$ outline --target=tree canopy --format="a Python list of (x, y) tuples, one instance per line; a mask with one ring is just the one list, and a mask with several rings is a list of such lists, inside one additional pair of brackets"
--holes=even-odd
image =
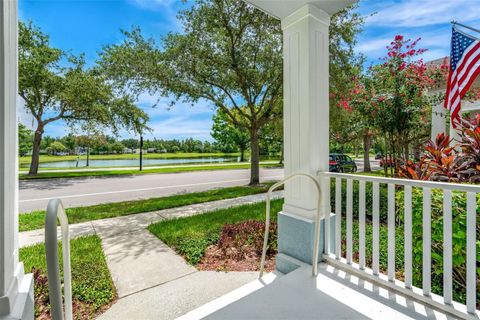
[[(181, 12), (178, 17), (183, 27), (182, 32), (172, 32), (162, 39), (160, 43), (151, 38), (146, 38), (139, 28), (123, 32), (125, 38), (122, 43), (105, 47), (99, 62), (105, 73), (130, 92), (140, 93), (145, 91), (160, 93), (182, 101), (193, 102), (207, 100), (224, 113), (230, 123), (249, 133), (250, 137), (252, 169), (251, 174), (251, 185), (259, 182), (258, 162), (259, 158), (259, 133), (263, 126), (280, 118), (282, 113), (283, 82), (282, 37), (280, 22), (243, 1), (229, 0), (199, 0), (190, 8)], [(346, 78), (351, 78), (351, 63), (356, 57), (353, 50), (356, 35), (364, 20), (350, 8), (342, 11), (332, 17), (330, 45), (331, 54), (331, 85), (341, 91)]]
[(139, 132), (145, 129), (148, 115), (134, 104), (131, 96), (124, 94), (118, 95), (112, 86), (103, 75), (91, 68), (87, 68), (83, 55), (75, 56), (60, 49), (52, 47), (49, 42), (49, 37), (31, 23), (19, 23), (19, 95), (23, 98), (27, 112), (33, 115), (37, 124), (33, 144), (33, 150), (30, 174), (36, 174), (38, 170), (38, 162), (42, 137), (46, 125), (61, 119), (71, 126), (91, 121), (95, 126), (108, 128), (115, 132), (122, 128), (128, 130)]

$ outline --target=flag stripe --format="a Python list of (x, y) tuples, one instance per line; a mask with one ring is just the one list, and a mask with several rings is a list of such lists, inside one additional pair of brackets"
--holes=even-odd
[(478, 41), (473, 43), (470, 47), (466, 49), (465, 53), (462, 57), (457, 64), (457, 68), (456, 68), (459, 79), (460, 77), (461, 79), (465, 72), (468, 68), (465, 68), (465, 66), (470, 65), (470, 62), (473, 55), (478, 55), (480, 52), (480, 41), (479, 43)]
[(451, 50), (450, 65), (445, 98), (445, 108), (450, 109), (451, 121), (454, 128), (461, 120), (461, 101), (477, 77), (480, 73), (480, 41), (462, 32), (457, 32), (454, 26), (452, 30), (452, 37)]

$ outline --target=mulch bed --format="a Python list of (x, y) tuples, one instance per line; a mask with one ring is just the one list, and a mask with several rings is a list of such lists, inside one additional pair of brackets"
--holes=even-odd
[[(212, 245), (206, 249), (204, 257), (196, 267), (200, 270), (229, 271), (259, 271), (260, 265), (261, 255), (257, 255), (253, 250), (248, 254), (243, 257), (243, 259), (231, 258), (232, 256), (224, 255), (223, 250), (218, 247), (218, 245)], [(265, 270), (270, 272), (275, 270), (275, 255), (271, 255), (267, 257), (265, 265)]]
[[(206, 249), (203, 258), (197, 265), (198, 270), (231, 271), (259, 271), (260, 265), (263, 242), (265, 223), (260, 221), (248, 220), (234, 224), (226, 224), (222, 229), (218, 243), (210, 246)], [(275, 270), (275, 263), (277, 232), (276, 223), (272, 222), (270, 226), (270, 231), (265, 268), (268, 272)]]

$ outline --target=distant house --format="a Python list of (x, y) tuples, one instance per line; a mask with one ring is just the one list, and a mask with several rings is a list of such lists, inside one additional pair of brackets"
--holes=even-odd
[[(431, 139), (434, 140), (439, 133), (446, 133), (450, 135), (453, 139), (457, 140), (460, 138), (456, 132), (447, 121), (447, 116), (449, 111), (444, 108), (444, 100), (442, 102), (432, 107), (432, 118)], [(476, 113), (480, 112), (480, 100), (472, 101), (462, 100), (461, 111), (462, 115), (464, 116), (468, 114)], [(440, 86), (431, 90), (430, 90), (429, 94), (433, 95), (439, 93), (444, 93), (446, 89), (446, 82)], [(449, 57), (440, 58), (426, 63), (428, 65), (442, 65), (446, 60), (447, 64), (449, 61)], [(473, 88), (474, 87), (480, 88), (480, 77), (478, 77), (473, 84)]]

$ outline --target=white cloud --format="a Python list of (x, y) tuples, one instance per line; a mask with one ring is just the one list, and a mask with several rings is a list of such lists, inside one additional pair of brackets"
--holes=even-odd
[(412, 27), (417, 27), (426, 26), (450, 22), (452, 20), (457, 20), (465, 22), (476, 20), (480, 17), (480, 6), (478, 0), (409, 0), (401, 2), (391, 2), (388, 4), (382, 3), (382, 6), (377, 6), (377, 13), (367, 18), (366, 25), (377, 25), (401, 27), (405, 26)]
[(17, 120), (26, 126), (30, 129), (35, 129), (36, 122), (33, 116), (28, 112), (27, 111), (25, 107), (25, 101), (19, 96), (17, 96), (17, 103), (16, 101), (17, 107)]
[[(150, 124), (152, 131), (145, 134), (145, 138), (175, 139), (179, 139), (192, 138), (202, 140), (207, 140), (212, 141), (210, 134), (212, 125), (212, 121), (210, 118), (204, 119), (192, 119), (186, 116), (174, 116), (164, 120), (156, 121)], [(132, 133), (122, 132), (119, 135), (124, 138), (132, 137)]]
[(392, 41), (392, 37), (386, 38), (381, 37), (383, 38), (378, 38), (370, 39), (366, 41), (360, 41), (356, 48), (358, 51), (366, 54), (371, 53), (373, 53), (386, 50), (386, 46)]
[(162, 97), (158, 95), (152, 95), (145, 93), (140, 95), (136, 103), (141, 107), (152, 117), (154, 116), (167, 115), (183, 114), (187, 113), (192, 115), (197, 114), (202, 114), (206, 113), (211, 114), (213, 110), (213, 108), (209, 102), (204, 100), (201, 100), (193, 104), (179, 101), (172, 103), (174, 99), (170, 97)]

